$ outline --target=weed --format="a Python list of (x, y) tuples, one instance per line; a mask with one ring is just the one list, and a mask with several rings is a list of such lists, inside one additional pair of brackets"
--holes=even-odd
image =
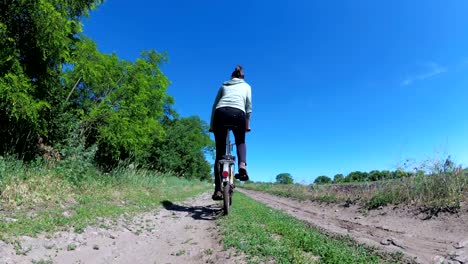
[(328, 194), (321, 196), (317, 197), (317, 199), (316, 200), (321, 202), (330, 203), (334, 203), (338, 201), (338, 198), (337, 200), (336, 195), (332, 194), (326, 195)]
[(74, 251), (77, 247), (78, 246), (74, 243), (70, 243), (72, 244), (68, 244), (67, 249), (69, 251)]
[(185, 255), (186, 251), (184, 250), (180, 250), (175, 253), (176, 256), (180, 256)]
[(32, 260), (31, 263), (34, 264), (51, 264), (55, 263), (51, 260), (53, 259), (48, 258), (50, 259), (46, 259)]
[(32, 264), (53, 264), (53, 261), (50, 259), (42, 259), (38, 260), (32, 260)]
[(376, 209), (382, 206), (385, 206), (390, 203), (394, 201), (393, 193), (386, 193), (380, 192), (375, 195), (367, 202), (366, 207), (368, 210)]
[(400, 263), (402, 262), (404, 257), (404, 253), (400, 251), (396, 251), (396, 252), (391, 253), (392, 257), (395, 261), (395, 262)]
[(15, 251), (16, 255), (21, 255), (22, 253), (22, 248), (21, 244), (19, 240), (13, 240), (12, 243), (13, 247)]

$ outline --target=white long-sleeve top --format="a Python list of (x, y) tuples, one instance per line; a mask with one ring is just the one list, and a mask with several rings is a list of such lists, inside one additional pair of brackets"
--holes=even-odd
[(218, 92), (216, 97), (212, 109), (210, 126), (212, 129), (213, 125), (214, 113), (217, 108), (226, 107), (231, 107), (239, 109), (243, 111), (247, 114), (252, 112), (251, 86), (242, 79), (236, 78), (231, 79), (231, 80), (224, 82)]

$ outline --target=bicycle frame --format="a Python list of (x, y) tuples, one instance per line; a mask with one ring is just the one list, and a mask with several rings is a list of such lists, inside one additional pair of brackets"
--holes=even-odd
[(223, 184), (223, 187), (227, 181), (231, 184), (234, 184), (234, 171), (233, 166), (235, 166), (235, 163), (236, 157), (231, 154), (231, 149), (234, 144), (231, 144), (230, 137), (230, 133), (231, 129), (227, 129), (226, 144), (226, 155), (224, 155), (222, 160), (219, 160), (219, 164), (218, 165), (220, 169), (222, 168), (222, 170), (219, 170), (221, 173), (221, 181)]
[(235, 188), (234, 183), (234, 171), (233, 166), (235, 166), (235, 161), (236, 157), (231, 154), (231, 149), (234, 144), (231, 144), (230, 137), (230, 133), (231, 129), (228, 127), (226, 138), (226, 153), (217, 165), (218, 167), (218, 171), (222, 173), (216, 177), (220, 177), (220, 179), (222, 186), (224, 201), (224, 214), (227, 215), (229, 210), (229, 207), (232, 203), (232, 196), (234, 188)]

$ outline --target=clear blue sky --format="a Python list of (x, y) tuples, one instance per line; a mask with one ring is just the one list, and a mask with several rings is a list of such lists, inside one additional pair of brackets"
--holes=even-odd
[(142, 49), (154, 49), (168, 52), (170, 61), (162, 68), (172, 82), (167, 92), (175, 97), (175, 109), (183, 116), (197, 115), (208, 122), (213, 101), (220, 84), (229, 78), (234, 67), (238, 64), (244, 65), (247, 82), (251, 84), (253, 100), (252, 131), (247, 137), (249, 175), (255, 181), (274, 181), (277, 174), (289, 171), (297, 182), (311, 183), (319, 175), (333, 176), (338, 173), (346, 174), (352, 171), (393, 170), (407, 158), (419, 160), (450, 154), (456, 163), (468, 166), (468, 2), (463, 0), (443, 1), (436, 0), (340, 1), (251, 1), (195, 1), (189, 0), (173, 1), (113, 0), (105, 3), (84, 20), (84, 33), (94, 39), (102, 52), (115, 52), (124, 59), (134, 60)]

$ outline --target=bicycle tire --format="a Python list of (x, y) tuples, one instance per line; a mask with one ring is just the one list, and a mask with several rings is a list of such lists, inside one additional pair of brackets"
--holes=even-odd
[(223, 189), (223, 193), (224, 207), (223, 206), (224, 211), (224, 215), (228, 215), (229, 213), (230, 201), (231, 197), (230, 192), (230, 184), (228, 183), (224, 185)]
[(234, 187), (234, 178), (235, 180), (233, 169), (234, 168), (230, 167), (230, 172), (231, 170), (230, 176), (230, 180), (229, 197), (229, 203), (231, 207), (232, 205), (232, 199)]

